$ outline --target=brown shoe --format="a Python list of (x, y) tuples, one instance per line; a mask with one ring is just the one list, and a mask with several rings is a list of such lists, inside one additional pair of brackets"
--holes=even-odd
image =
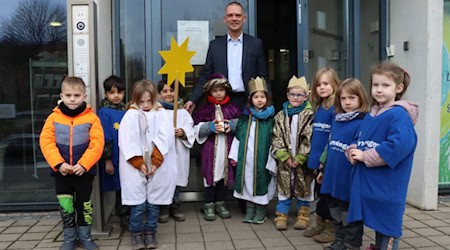
[(316, 222), (315, 226), (314, 226), (310, 228), (305, 230), (304, 232), (304, 236), (307, 237), (312, 237), (319, 234), (323, 231), (325, 223), (322, 217), (321, 216), (317, 216), (316, 219), (315, 224)]
[(176, 203), (173, 203), (170, 207), (169, 211), (169, 215), (176, 221), (185, 221), (185, 215), (181, 212), (180, 208), (181, 204), (180, 202)]
[(167, 205), (161, 205), (160, 208), (160, 213), (158, 218), (158, 222), (161, 223), (167, 223), (169, 220), (169, 206)]
[(313, 237), (314, 240), (320, 243), (327, 243), (335, 241), (336, 237), (335, 232), (335, 228), (332, 222), (328, 220), (325, 220), (325, 223), (323, 231), (319, 234), (314, 236)]
[(280, 212), (276, 212), (276, 219), (275, 217), (276, 229), (279, 230), (287, 230), (287, 221), (288, 217), (287, 214), (282, 213)]
[(307, 228), (309, 222), (310, 210), (309, 206), (301, 206), (299, 210), (297, 215), (296, 222), (294, 225), (294, 228), (298, 230), (303, 230)]

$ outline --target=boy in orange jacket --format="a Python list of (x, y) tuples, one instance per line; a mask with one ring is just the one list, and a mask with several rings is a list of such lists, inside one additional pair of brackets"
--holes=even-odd
[(62, 81), (60, 97), (62, 101), (47, 118), (40, 136), (40, 145), (43, 155), (54, 172), (55, 182), (55, 188), (62, 218), (64, 231), (64, 242), (61, 249), (74, 250), (78, 238), (87, 250), (99, 248), (91, 239), (91, 228), (93, 207), (90, 199), (93, 180), (96, 173), (94, 166), (100, 158), (103, 152), (104, 142), (104, 136), (102, 126), (98, 117), (85, 101), (86, 97), (86, 88), (82, 79), (77, 77), (67, 77)]

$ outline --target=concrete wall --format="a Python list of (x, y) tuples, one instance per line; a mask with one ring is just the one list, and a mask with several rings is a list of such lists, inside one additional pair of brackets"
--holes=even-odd
[[(413, 170), (409, 186), (407, 199), (408, 203), (421, 209), (432, 210), (437, 209), (438, 187), (439, 153), (440, 109), (442, 54), (443, 0), (390, 0), (390, 44), (395, 45), (395, 54), (390, 60), (405, 68), (410, 74), (412, 79), (411, 84), (404, 98), (418, 103), (420, 107), (420, 113), (416, 129), (418, 136), (418, 143), (415, 155)], [(403, 51), (403, 41), (409, 41), (409, 51)]]

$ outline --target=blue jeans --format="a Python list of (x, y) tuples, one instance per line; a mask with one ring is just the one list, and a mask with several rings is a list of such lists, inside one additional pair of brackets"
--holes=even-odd
[(297, 212), (299, 210), (301, 206), (307, 206), (309, 207), (310, 202), (306, 201), (299, 200), (295, 198), (288, 198), (290, 199), (282, 200), (278, 200), (276, 208), (276, 212), (280, 212), (288, 215), (292, 202), (293, 199), (297, 200), (296, 209)]
[[(157, 225), (157, 221), (159, 216), (159, 206), (157, 205), (149, 204), (147, 201), (142, 204), (133, 206), (130, 206), (130, 212), (129, 231), (132, 233), (136, 233), (145, 231), (149, 231), (156, 232)], [(145, 225), (143, 222), (145, 211), (146, 213), (146, 218)]]
[(389, 244), (393, 247), (388, 249), (397, 250), (399, 246), (399, 238), (392, 237), (376, 232), (376, 246), (379, 246), (381, 250), (385, 250), (389, 248), (388, 247)]

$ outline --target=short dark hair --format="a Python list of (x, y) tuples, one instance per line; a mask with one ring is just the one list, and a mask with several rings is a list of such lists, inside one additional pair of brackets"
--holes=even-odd
[(245, 13), (245, 12), (244, 8), (240, 2), (236, 1), (232, 1), (230, 2), (226, 5), (225, 10), (231, 5), (236, 5), (240, 6), (244, 13)]
[[(167, 84), (165, 80), (160, 80), (157, 85), (158, 94), (159, 93), (160, 93), (164, 87), (164, 85), (168, 85)], [(171, 84), (170, 88), (173, 89), (172, 85)]]
[(115, 87), (120, 91), (124, 91), (125, 89), (125, 85), (123, 81), (120, 77), (113, 75), (110, 76), (104, 80), (103, 85), (105, 93), (106, 92), (111, 91), (112, 88)]

